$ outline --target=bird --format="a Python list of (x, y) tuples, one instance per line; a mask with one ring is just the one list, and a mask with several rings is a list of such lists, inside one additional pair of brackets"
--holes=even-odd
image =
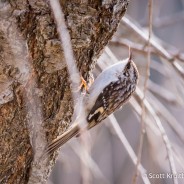
[[(103, 120), (126, 103), (134, 92), (136, 88), (138, 82), (139, 74), (136, 66), (132, 59), (132, 55), (130, 52), (129, 57), (114, 64), (108, 67), (100, 73), (88, 90), (88, 92), (84, 97), (84, 102), (87, 118), (86, 116), (86, 121), (87, 121), (85, 129), (90, 129), (98, 124)], [(77, 123), (73, 123), (69, 129), (64, 132), (64, 133), (54, 140), (46, 147), (45, 154), (48, 155), (52, 153), (64, 144), (73, 137), (79, 135), (81, 130), (81, 126)]]

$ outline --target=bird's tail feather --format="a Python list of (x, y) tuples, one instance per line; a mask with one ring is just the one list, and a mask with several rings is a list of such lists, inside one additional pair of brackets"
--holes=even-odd
[(54, 151), (60, 147), (73, 137), (77, 135), (79, 131), (80, 128), (79, 127), (76, 123), (75, 125), (65, 132), (51, 143), (52, 144), (47, 145), (49, 146), (47, 147), (45, 152), (44, 155), (49, 155), (49, 154), (54, 152)]

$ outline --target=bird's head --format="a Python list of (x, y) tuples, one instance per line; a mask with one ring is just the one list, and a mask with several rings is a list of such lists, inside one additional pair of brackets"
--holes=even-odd
[(125, 63), (125, 64), (122, 71), (124, 76), (125, 77), (132, 82), (136, 83), (137, 84), (139, 76), (139, 74), (136, 66), (134, 62), (133, 63), (132, 54), (130, 51), (129, 57), (124, 61)]

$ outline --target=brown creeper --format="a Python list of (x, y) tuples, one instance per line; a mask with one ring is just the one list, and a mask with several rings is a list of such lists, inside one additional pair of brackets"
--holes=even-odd
[[(87, 129), (89, 129), (96, 125), (106, 118), (117, 109), (123, 105), (124, 105), (126, 101), (130, 98), (131, 94), (135, 91), (138, 79), (138, 71), (130, 55), (128, 58), (113, 65), (104, 70), (96, 79), (89, 89), (89, 94), (85, 95), (84, 102), (87, 114)], [(48, 146), (46, 150), (46, 154), (48, 154), (55, 150), (61, 146), (65, 143), (71, 138), (79, 134), (80, 128), (79, 124), (74, 123), (70, 129), (56, 139)]]

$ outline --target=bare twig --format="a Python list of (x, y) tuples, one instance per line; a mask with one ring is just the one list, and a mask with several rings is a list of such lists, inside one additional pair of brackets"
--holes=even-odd
[[(168, 157), (171, 170), (172, 174), (175, 175), (176, 173), (176, 169), (173, 156), (171, 144), (165, 131), (163, 127), (159, 118), (150, 104), (147, 100), (146, 98), (143, 102), (144, 102), (144, 105), (147, 111), (149, 112), (156, 123), (160, 132), (164, 143), (166, 148)], [(135, 94), (136, 98), (138, 98), (139, 103), (141, 102), (143, 98), (143, 94), (137, 86), (137, 89)], [(113, 63), (117, 61), (116, 57), (114, 55), (109, 48), (108, 50), (106, 50), (108, 55)], [(148, 121), (148, 124), (153, 131), (156, 132), (157, 132), (157, 129), (155, 129), (150, 120), (150, 124)], [(134, 103), (131, 103), (132, 107), (136, 110), (140, 116), (141, 115), (141, 111), (138, 111), (137, 110)], [(173, 178), (174, 183), (177, 184), (177, 178)], [(100, 64), (99, 62), (98, 64)]]
[[(135, 111), (140, 117), (141, 115), (141, 107), (140, 105), (141, 97), (139, 97), (139, 95), (143, 95), (144, 94), (140, 93), (140, 91), (138, 88), (138, 93), (136, 94), (136, 98), (133, 97), (131, 101), (130, 102), (130, 103)], [(151, 128), (150, 129), (154, 134), (156, 136), (160, 135), (160, 128), (158, 133), (158, 128), (156, 128), (152, 122), (152, 120), (148, 117), (147, 116), (145, 120), (147, 127)], [(176, 151), (173, 147), (171, 147), (172, 153), (171, 158), (172, 156), (172, 154), (180, 166), (183, 168), (183, 164), (184, 162), (182, 157), (179, 153), (178, 155), (177, 149)], [(153, 119), (155, 120), (154, 113), (150, 112), (150, 110), (151, 109), (147, 108), (147, 102), (149, 105), (148, 101), (147, 101), (145, 105), (146, 109), (150, 114)], [(160, 121), (158, 115), (156, 118), (156, 120)], [(163, 135), (161, 132), (161, 134), (163, 140)], [(175, 169), (175, 165), (173, 161), (173, 163)], [(164, 142), (165, 145), (166, 143), (168, 141)], [(170, 145), (171, 145), (169, 141), (168, 143)], [(175, 119), (171, 119), (171, 121), (173, 120)], [(166, 149), (167, 151), (167, 147), (166, 145)], [(151, 105), (148, 106), (152, 107), (151, 106)], [(168, 119), (170, 117), (169, 115)], [(176, 131), (178, 131), (177, 128)], [(173, 173), (172, 173), (173, 175), (175, 174)], [(138, 96), (138, 100), (137, 98)], [(167, 153), (168, 155), (168, 152)], [(171, 159), (172, 161), (172, 158)], [(171, 164), (170, 165), (171, 167)], [(171, 170), (172, 172), (172, 169)]]
[(181, 104), (181, 103), (171, 91), (169, 91), (165, 88), (150, 80), (149, 79), (148, 86), (147, 86), (149, 90), (150, 91), (155, 94), (160, 97), (167, 102), (171, 104), (176, 105)]
[(156, 114), (164, 118), (169, 125), (173, 130), (182, 142), (184, 143), (184, 136), (183, 131), (184, 133), (184, 128), (182, 126), (176, 119), (169, 111), (155, 96), (149, 92), (148, 91), (148, 95), (147, 95), (149, 99), (150, 104), (152, 105), (155, 110)]
[[(94, 176), (95, 177), (100, 180), (100, 183), (105, 184), (109, 184), (109, 183), (104, 176), (98, 166), (89, 154), (87, 150), (80, 144), (74, 143), (76, 144), (71, 146), (71, 147), (74, 151), (79, 157), (83, 163), (86, 167), (89, 167), (92, 172)], [(83, 153), (85, 154), (82, 154)]]
[[(147, 33), (142, 30), (141, 29), (141, 28), (137, 26), (133, 23), (132, 22), (130, 19), (125, 16), (122, 18), (122, 22), (124, 23), (130, 28), (143, 39), (147, 42), (148, 41), (148, 37), (149, 37)], [(168, 53), (166, 49), (165, 49), (153, 39), (151, 37), (150, 41), (150, 45), (155, 49), (156, 49), (157, 52), (162, 54), (166, 59), (167, 57), (167, 60), (171, 61), (175, 60), (174, 59), (170, 53)]]
[[(170, 62), (172, 63), (174, 68), (182, 77), (183, 79), (184, 77), (184, 70), (181, 66), (175, 59), (175, 57), (174, 57), (165, 49), (157, 42), (153, 39), (150, 39), (150, 45), (160, 54)], [(137, 26), (130, 21), (128, 17), (127, 19), (126, 15), (124, 18), (123, 16), (122, 22), (124, 23), (135, 32), (143, 39), (146, 41), (148, 40), (148, 35)]]
[[(80, 86), (80, 75), (76, 65), (72, 48), (71, 40), (70, 35), (65, 22), (64, 15), (62, 8), (58, 0), (50, 0), (50, 4), (55, 18), (57, 24), (57, 28), (60, 38), (62, 42), (62, 46), (64, 51), (64, 55), (68, 70), (69, 73), (72, 90), (72, 94), (74, 103), (74, 114), (78, 115), (79, 118), (78, 123), (80, 120), (79, 126), (81, 126), (88, 122), (86, 122), (86, 115), (83, 103), (83, 97), (80, 93), (80, 91), (76, 91), (76, 89), (74, 89), (74, 86)], [(83, 182), (88, 183), (89, 183), (90, 179), (90, 174), (88, 171), (88, 167), (85, 166), (81, 159), (82, 169), (82, 170)], [(88, 139), (87, 132), (86, 132), (81, 135), (81, 142), (84, 146), (86, 148), (82, 150), (88, 150), (89, 152), (89, 141)], [(84, 151), (83, 153), (85, 155), (86, 155)], [(86, 163), (88, 163), (88, 162), (86, 159)], [(89, 159), (90, 157), (85, 158)]]
[[(115, 131), (117, 136), (120, 140), (122, 144), (123, 144), (134, 164), (137, 165), (137, 158), (135, 153), (129, 143), (119, 125), (115, 117), (113, 116), (115, 115), (111, 115), (110, 114), (109, 119), (111, 123), (111, 125)], [(146, 171), (140, 163), (138, 166), (138, 169), (141, 174), (142, 179), (145, 184), (150, 184), (150, 182), (147, 176), (146, 175)]]
[[(154, 119), (158, 127), (162, 137), (164, 143), (166, 147), (168, 157), (171, 170), (172, 174), (175, 175), (177, 174), (175, 165), (172, 151), (172, 147), (168, 137), (165, 131), (159, 118), (152, 107), (149, 102), (145, 99), (144, 102), (144, 104), (146, 108), (152, 116)], [(137, 87), (136, 91), (136, 95), (139, 100), (142, 100), (143, 95), (141, 91)], [(173, 180), (174, 184), (178, 184), (178, 181), (176, 177), (173, 177)]]
[[(67, 65), (68, 70), (71, 84), (72, 84), (71, 87), (74, 88), (75, 85), (80, 86), (80, 75), (75, 62), (72, 46), (70, 36), (65, 22), (64, 15), (62, 9), (58, 0), (54, 0), (52, 1), (50, 0), (50, 4), (56, 21), (57, 27), (58, 32), (60, 37), (61, 43), (62, 48), (63, 46), (65, 61)], [(77, 99), (80, 98), (80, 91), (76, 91), (75, 89), (72, 89), (72, 91), (73, 99)], [(73, 80), (72, 76), (75, 76), (77, 80)], [(74, 100), (74, 103), (76, 103), (76, 101)], [(75, 107), (76, 104), (74, 104), (74, 107)]]
[[(144, 54), (142, 55), (147, 55), (148, 49), (146, 46), (143, 48), (143, 45), (132, 41), (124, 38), (115, 37), (109, 42), (113, 45), (117, 45), (118, 47), (118, 45), (122, 46), (126, 48), (129, 46), (131, 47), (131, 49), (137, 53)], [(178, 49), (171, 47), (173, 48), (168, 48), (170, 49), (166, 51), (172, 56), (173, 59), (171, 60), (178, 60), (182, 62), (184, 62), (184, 53), (180, 52)], [(151, 44), (150, 52), (153, 54), (157, 55), (166, 59), (168, 59), (162, 52), (158, 52)]]
[[(123, 38), (114, 37), (110, 42), (112, 45), (121, 46), (125, 47), (126, 49), (129, 45), (131, 48), (131, 50), (137, 52), (135, 53), (139, 53), (142, 54), (146, 56), (148, 52), (148, 48), (146, 47), (143, 48), (143, 45), (139, 43), (134, 42), (130, 40)], [(156, 54), (158, 54), (157, 51), (156, 52), (154, 48), (151, 48), (149, 49), (151, 53)]]
[(140, 140), (138, 148), (138, 156), (136, 168), (136, 173), (134, 177), (133, 183), (137, 183), (137, 178), (139, 174), (139, 172), (138, 167), (141, 161), (142, 152), (144, 137), (146, 129), (145, 128), (145, 124), (144, 120), (145, 114), (145, 109), (144, 102), (146, 95), (147, 87), (148, 79), (149, 81), (150, 72), (151, 54), (150, 42), (152, 30), (152, 0), (149, 0), (149, 26), (148, 43), (148, 51), (147, 58), (146, 73), (146, 77), (144, 83), (143, 97), (142, 100), (141, 105), (142, 109), (141, 118), (141, 129)]

